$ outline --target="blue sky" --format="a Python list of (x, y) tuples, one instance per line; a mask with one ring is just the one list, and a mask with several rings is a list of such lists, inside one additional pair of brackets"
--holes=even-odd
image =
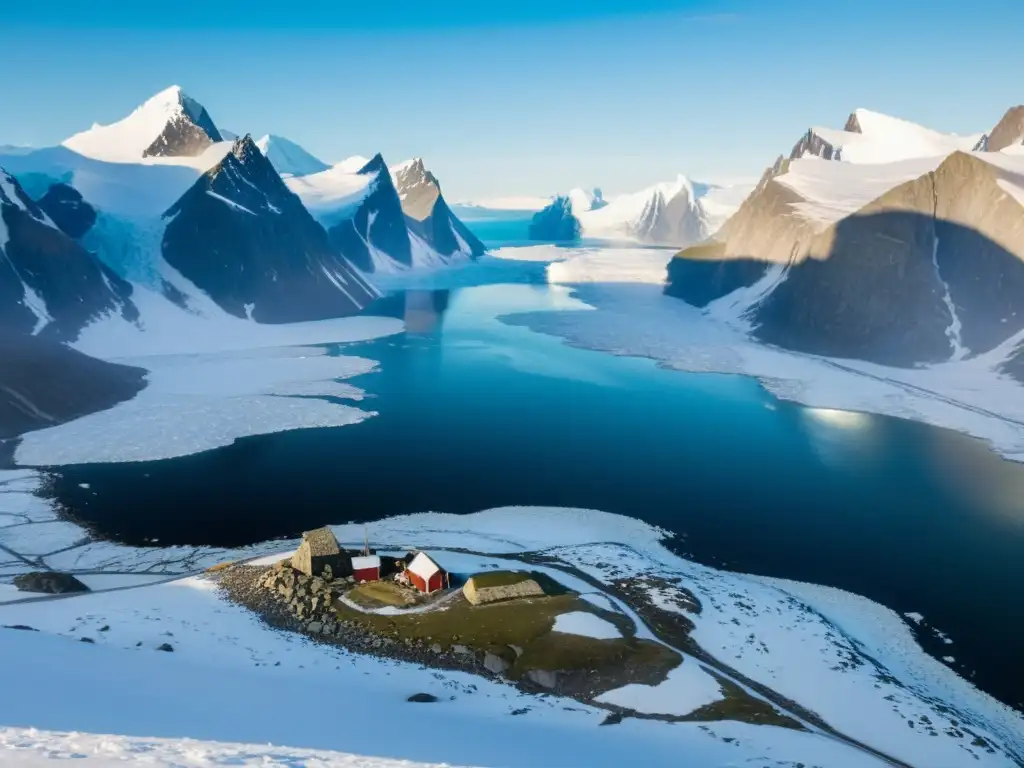
[(504, 0), (335, 2), (162, 3), (54, 0), (5, 7), (0, 36), (6, 71), (0, 82), (0, 143), (50, 145), (93, 123), (117, 120), (150, 95), (176, 82), (206, 106), (218, 124), (236, 132), (283, 134), (328, 161), (381, 151), (391, 163), (416, 155), (425, 157), (451, 199), (558, 192), (577, 185), (600, 186), (610, 193), (629, 191), (683, 172), (702, 181), (755, 176), (813, 123), (841, 127), (851, 109), (862, 106), (912, 119), (938, 129), (966, 133), (988, 129), (1008, 106), (1024, 102), (1024, 48), (1019, 41), (1024, 3), (990, 0), (980, 14), (953, 2), (790, 0)]

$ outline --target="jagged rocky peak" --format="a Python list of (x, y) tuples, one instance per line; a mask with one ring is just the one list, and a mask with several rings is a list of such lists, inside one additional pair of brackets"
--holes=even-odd
[(991, 132), (982, 137), (976, 149), (979, 151), (1000, 152), (1010, 147), (1024, 145), (1024, 105), (1019, 105), (1009, 109)]
[(395, 167), (392, 171), (395, 186), (402, 204), (403, 213), (419, 222), (427, 219), (433, 212), (436, 203), (441, 194), (440, 185), (437, 179), (426, 167), (422, 158), (415, 158)]
[[(821, 136), (819, 132), (812, 128), (807, 131), (796, 144), (790, 154), (790, 159), (797, 159), (808, 156), (813, 156), (828, 160), (834, 160), (838, 161), (842, 159), (842, 147), (834, 144)], [(851, 119), (855, 119), (855, 115), (851, 115)]]
[(858, 114), (861, 110), (856, 110), (850, 114), (844, 126), (844, 131), (850, 133), (855, 133), (862, 134), (863, 132), (860, 120)]
[(252, 204), (254, 208), (266, 210), (273, 213), (281, 213), (275, 201), (302, 205), (289, 190), (273, 166), (248, 134), (235, 140), (231, 148), (222, 161), (204, 174), (210, 181), (210, 190), (244, 207)]
[(212, 144), (224, 140), (204, 107), (196, 101), (187, 96), (177, 85), (155, 96), (154, 100), (159, 99), (158, 105), (166, 111), (168, 116), (164, 127), (150, 145), (143, 152), (144, 157), (158, 156), (165, 157), (198, 155)]

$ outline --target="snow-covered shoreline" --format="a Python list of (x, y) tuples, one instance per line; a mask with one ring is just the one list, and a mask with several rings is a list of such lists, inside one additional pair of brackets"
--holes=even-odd
[[(511, 766), (553, 763), (620, 766), (627, 757), (659, 764), (685, 749), (701, 765), (726, 765), (738, 759), (779, 766), (795, 761), (841, 767), (881, 765), (876, 757), (815, 734), (725, 721), (671, 724), (630, 719), (613, 728), (596, 729), (605, 712), (552, 697), (536, 698), (494, 681), (351, 654), (266, 628), (244, 609), (224, 601), (209, 578), (198, 577), (65, 599), (0, 605), (0, 623), (29, 625), (39, 632), (0, 630), (0, 673), (14, 696), (0, 699), (0, 724), (8, 727), (145, 737), (283, 744), (429, 762)], [(652, 573), (693, 593), (702, 603), (693, 637), (707, 653), (814, 710), (838, 731), (913, 765), (1014, 766), (1012, 753), (1023, 754), (1024, 720), (924, 654), (896, 616), (860, 597), (716, 570), (680, 558), (662, 546), (663, 532), (640, 521), (596, 511), (546, 508), (499, 508), (464, 516), (426, 513), (381, 520), (364, 528), (379, 547), (401, 549), (413, 542), (432, 549), (463, 548), (484, 554), (447, 553), (452, 568), (501, 561), (516, 553), (541, 550), (607, 584)], [(380, 740), (375, 710), (419, 706), (400, 731)], [(630, 702), (654, 712), (665, 708), (664, 692), (629, 690)], [(318, 705), (300, 717), (285, 717), (275, 702), (316, 701)], [(319, 707), (325, 683), (362, 702), (354, 707), (345, 696), (333, 707)], [(650, 595), (664, 610), (682, 610), (665, 586), (650, 587)], [(38, 683), (57, 675), (63, 682), (59, 707)], [(341, 541), (362, 540), (363, 524), (334, 526)], [(294, 543), (272, 542), (248, 549), (251, 556), (285, 551)], [(443, 699), (434, 705), (404, 704), (406, 697), (422, 690)], [(984, 739), (993, 752), (952, 734), (962, 728)], [(193, 570), (212, 564), (222, 554), (211, 551), (190, 563)], [(153, 650), (165, 641), (175, 648), (170, 654)], [(453, 729), (473, 737), (448, 739)], [(908, 720), (933, 726), (907, 727)]]

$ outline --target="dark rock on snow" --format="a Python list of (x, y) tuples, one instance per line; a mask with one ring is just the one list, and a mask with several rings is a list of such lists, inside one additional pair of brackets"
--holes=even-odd
[(32, 572), (15, 576), (13, 580), (14, 585), (21, 591), (50, 594), (56, 594), (86, 592), (90, 591), (88, 587), (72, 575), (53, 571), (44, 571), (42, 572)]
[(434, 703), (439, 701), (438, 697), (427, 693), (417, 693), (408, 697), (407, 701), (415, 703)]
[(95, 209), (87, 203), (76, 189), (64, 183), (53, 184), (38, 202), (39, 208), (48, 215), (58, 228), (71, 238), (76, 240), (84, 236), (95, 224), (97, 217)]

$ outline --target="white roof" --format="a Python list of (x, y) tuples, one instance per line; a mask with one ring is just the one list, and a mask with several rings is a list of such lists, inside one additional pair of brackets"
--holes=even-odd
[(379, 556), (375, 555), (369, 556), (360, 556), (352, 558), (352, 564), (353, 570), (375, 569), (379, 569), (381, 565), (381, 560)]
[(442, 570), (438, 564), (424, 552), (419, 552), (408, 565), (407, 569), (425, 580), (429, 580), (434, 574)]

